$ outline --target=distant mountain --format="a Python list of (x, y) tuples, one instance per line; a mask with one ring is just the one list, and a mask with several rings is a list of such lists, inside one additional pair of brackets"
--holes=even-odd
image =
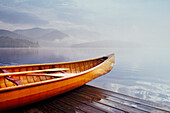
[(34, 28), (30, 29), (19, 29), (14, 31), (15, 33), (20, 34), (24, 36), (30, 37), (32, 39), (36, 39), (36, 38), (46, 34), (50, 32), (54, 31), (54, 29), (45, 29), (37, 28)]
[(7, 36), (0, 36), (0, 48), (24, 48), (35, 47), (39, 47), (39, 44), (34, 42), (28, 41), (30, 40), (22, 39), (17, 39), (11, 38)]
[(28, 40), (29, 38), (20, 34), (15, 33), (11, 31), (5, 30), (0, 29), (0, 45), (1, 49), (3, 47), (9, 47), (14, 48), (12, 47), (18, 48), (16, 47), (21, 48), (25, 47), (23, 48), (30, 47), (39, 47), (39, 44), (37, 42), (33, 42)]
[(33, 28), (31, 29), (17, 30), (14, 31), (15, 33), (26, 36), (26, 37), (30, 37), (30, 39), (40, 41), (44, 40), (46, 41), (50, 41), (59, 40), (69, 37), (68, 35), (57, 30), (53, 29), (47, 29), (37, 28)]
[(15, 33), (7, 30), (0, 29), (0, 36), (10, 37), (20, 39), (28, 39), (28, 37)]
[(139, 44), (125, 41), (111, 40), (101, 40), (103, 41), (99, 41), (89, 42), (77, 44), (74, 44), (70, 47), (79, 48), (134, 48), (141, 47), (141, 45)]

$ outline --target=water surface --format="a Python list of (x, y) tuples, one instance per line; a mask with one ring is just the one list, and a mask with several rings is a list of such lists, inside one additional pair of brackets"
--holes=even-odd
[(137, 97), (144, 99), (153, 101), (170, 105), (170, 62), (169, 57), (170, 59), (170, 53), (169, 49), (159, 49), (155, 48), (149, 49), (144, 48), (130, 49), (126, 48), (102, 49), (93, 48), (95, 49), (86, 49), (80, 48), (82, 49), (72, 48), (43, 48), (39, 49), (0, 49), (0, 65), (10, 65), (31, 64), (44, 63), (63, 62), (81, 60), (98, 57), (98, 56), (107, 55), (111, 53), (115, 53), (116, 59), (116, 64), (111, 72), (92, 81), (87, 84), (110, 90)]

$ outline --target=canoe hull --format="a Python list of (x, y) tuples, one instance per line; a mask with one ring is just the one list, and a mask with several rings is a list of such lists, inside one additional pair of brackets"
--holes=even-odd
[(115, 59), (113, 54), (112, 57), (111, 57), (103, 63), (95, 68), (95, 69), (90, 71), (68, 79), (60, 80), (55, 82), (55, 81), (44, 84), (40, 84), (35, 86), (25, 87), (7, 91), (1, 92), (0, 93), (0, 111), (3, 111), (11, 109), (33, 103), (39, 101), (55, 96), (66, 92), (81, 86), (94, 79), (109, 72), (113, 68)]

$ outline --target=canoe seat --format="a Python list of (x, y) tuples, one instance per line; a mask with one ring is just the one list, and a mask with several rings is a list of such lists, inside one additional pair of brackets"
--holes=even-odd
[(17, 85), (24, 85), (21, 83), (21, 79), (17, 79), (13, 78), (10, 76), (7, 77), (5, 76), (6, 79), (12, 82)]

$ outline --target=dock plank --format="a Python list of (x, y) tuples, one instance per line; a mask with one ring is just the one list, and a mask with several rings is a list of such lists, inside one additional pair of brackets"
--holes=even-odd
[(95, 91), (98, 95), (98, 93), (102, 94), (106, 94), (108, 98), (111, 97), (115, 97), (123, 99), (127, 101), (130, 101), (135, 103), (144, 107), (148, 107), (152, 109), (152, 108), (158, 110), (168, 112), (170, 111), (170, 106), (169, 106), (162, 104), (146, 100), (130, 96), (115, 92), (106, 90), (104, 89), (99, 88), (92, 86), (84, 85), (84, 86), (82, 89), (80, 86), (79, 90), (83, 90), (81, 89), (88, 91), (86, 92), (91, 91)]
[(106, 106), (112, 107), (122, 111), (134, 113), (137, 113), (150, 112), (145, 110), (134, 108), (136, 107), (126, 105), (119, 102), (113, 101), (109, 101), (111, 100), (101, 98), (99, 99), (100, 98), (94, 95), (88, 94), (90, 93), (84, 93), (82, 92), (80, 93), (81, 92), (77, 93), (78, 95), (85, 96), (94, 100), (95, 101), (96, 101)]
[(91, 98), (88, 98), (85, 96), (80, 95), (74, 92), (70, 92), (68, 96), (73, 99), (86, 104), (93, 107), (97, 109), (99, 109), (105, 112), (112, 113), (113, 112), (120, 113), (124, 113), (127, 111), (124, 111), (111, 107), (105, 105), (95, 101)]
[(5, 113), (10, 113), (8, 112), (17, 113), (170, 113), (170, 106), (165, 105), (150, 101), (137, 98), (111, 91), (110, 91), (92, 86), (88, 85), (85, 85), (71, 91), (45, 100), (32, 104), (19, 108), (4, 112)]
[(116, 102), (122, 104), (129, 106), (131, 106), (137, 109), (142, 110), (148, 112), (156, 112), (154, 111), (160, 112), (164, 111), (166, 112), (167, 110), (160, 109), (155, 107), (147, 106), (149, 105), (142, 104), (138, 102), (138, 103), (133, 101), (127, 100), (123, 98), (113, 96), (109, 96), (105, 94), (99, 92), (95, 93), (97, 92), (94, 90), (90, 90), (85, 88), (81, 88), (81, 89), (74, 91), (76, 92), (82, 94), (80, 93), (87, 95), (87, 93), (90, 97), (90, 95), (102, 98), (107, 100)]
[[(37, 106), (38, 109), (42, 111), (42, 113), (64, 113), (64, 112), (53, 106), (48, 103), (44, 103), (40, 106)], [(34, 111), (32, 112), (34, 113), (35, 112), (33, 108), (31, 112)], [(30, 111), (27, 110), (28, 113), (30, 113)], [(39, 111), (38, 110), (38, 112), (39, 112)]]
[(66, 96), (65, 96), (60, 98), (57, 100), (63, 101), (61, 102), (65, 102), (64, 103), (76, 108), (88, 113), (92, 113), (90, 112), (97, 113), (107, 113), (99, 109), (97, 109), (93, 107), (83, 103), (77, 101)]
[(54, 99), (50, 101), (50, 103), (51, 105), (56, 107), (66, 113), (76, 113), (74, 112), (79, 113), (86, 113), (74, 107), (70, 106), (67, 104), (62, 102), (57, 99)]

